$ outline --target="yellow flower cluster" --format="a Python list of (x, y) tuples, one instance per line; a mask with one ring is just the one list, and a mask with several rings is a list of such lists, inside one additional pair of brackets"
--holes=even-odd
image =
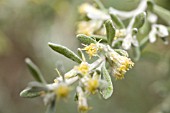
[(67, 98), (69, 94), (70, 90), (70, 88), (65, 84), (59, 84), (59, 86), (54, 90), (56, 91), (54, 91), (57, 96), (57, 99), (63, 98)]
[(80, 73), (83, 75), (87, 75), (89, 71), (89, 64), (86, 62), (82, 62), (79, 66), (75, 66), (75, 69)]
[(104, 35), (106, 34), (105, 29), (103, 25), (104, 21), (110, 18), (110, 16), (104, 12), (99, 9), (98, 9), (92, 5), (88, 4), (89, 3), (85, 3), (81, 5), (78, 10), (81, 16), (82, 15), (83, 17), (87, 17), (89, 19), (88, 21), (85, 19), (81, 21), (78, 23), (77, 32), (79, 34), (84, 34), (90, 36), (95, 34), (96, 35)]
[(88, 55), (89, 55), (90, 59), (91, 59), (92, 56), (97, 56), (98, 49), (97, 44), (91, 43), (90, 45), (85, 47), (83, 50), (85, 50)]
[(131, 68), (135, 65), (134, 64), (131, 60), (131, 59), (125, 56), (122, 56), (115, 52), (112, 52), (111, 55), (111, 59), (114, 63), (113, 76), (117, 78), (115, 79), (123, 79), (124, 78), (124, 74)]
[(95, 94), (97, 90), (97, 89), (99, 86), (99, 81), (96, 79), (92, 79), (92, 78), (87, 81), (87, 86), (86, 87), (87, 91), (91, 93), (91, 94)]
[(88, 36), (93, 35), (95, 31), (97, 31), (102, 25), (102, 21), (98, 20), (92, 20), (88, 21), (82, 21), (78, 23), (77, 29), (77, 33), (80, 34), (84, 34)]

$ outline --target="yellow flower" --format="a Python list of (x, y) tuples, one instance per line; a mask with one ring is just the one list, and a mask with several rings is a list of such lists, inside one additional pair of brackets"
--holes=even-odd
[(124, 79), (124, 75), (125, 74), (121, 73), (117, 72), (119, 73), (114, 73), (114, 78), (115, 76), (116, 80), (120, 80)]
[(89, 79), (87, 83), (86, 89), (88, 89), (86, 90), (93, 94), (95, 94), (97, 90), (97, 89), (99, 86), (99, 81), (96, 79)]
[(123, 79), (125, 74), (128, 70), (134, 66), (134, 64), (131, 60), (131, 59), (125, 56), (121, 56), (121, 55), (114, 51), (113, 51), (109, 54), (110, 56), (110, 58), (114, 64), (113, 65), (113, 76), (117, 78), (115, 79), (118, 80)]
[(74, 69), (71, 70), (66, 73), (65, 73), (64, 77), (66, 78), (64, 79), (69, 79), (75, 77), (77, 75), (77, 71)]
[(88, 55), (89, 55), (90, 59), (91, 59), (92, 56), (96, 56), (98, 51), (98, 48), (96, 44), (92, 43), (90, 45), (85, 47), (83, 50), (85, 50)]
[(59, 84), (59, 85), (55, 91), (54, 91), (57, 96), (57, 99), (63, 98), (67, 98), (69, 94), (70, 90), (70, 88), (65, 84)]
[(124, 29), (118, 29), (120, 30), (116, 30), (116, 34), (115, 35), (117, 38), (126, 36), (126, 30)]
[(119, 65), (118, 63), (119, 66), (118, 66), (114, 75), (116, 78), (117, 79), (123, 79), (124, 78), (124, 74), (131, 68), (133, 68), (131, 67), (135, 65), (134, 64), (129, 58), (122, 56), (124, 57), (121, 57), (123, 61), (123, 63), (122, 61)]
[(80, 73), (84, 75), (88, 74), (89, 70), (89, 64), (86, 62), (82, 62), (79, 66), (75, 66), (75, 69), (79, 71)]
[(56, 79), (54, 79), (54, 83), (58, 83), (59, 81)]
[(81, 87), (77, 87), (78, 103), (78, 111), (82, 113), (86, 113), (87, 111), (91, 109), (92, 108), (88, 106), (87, 100), (83, 91)]
[(89, 106), (84, 106), (82, 105), (78, 107), (78, 111), (82, 113), (86, 113), (87, 111), (91, 109), (92, 108), (87, 107)]
[(93, 9), (93, 7), (87, 3), (85, 3), (81, 5), (80, 6), (78, 9), (79, 13), (81, 14), (86, 13), (89, 9)]
[(78, 23), (77, 30), (77, 34), (84, 34), (88, 36), (92, 35), (94, 31), (94, 28), (90, 27), (91, 26), (90, 22), (82, 21)]
[(93, 35), (95, 31), (96, 31), (100, 29), (102, 25), (102, 21), (100, 20), (91, 20), (89, 21), (82, 21), (78, 23), (77, 28), (77, 33), (80, 34), (84, 34), (88, 36)]
[[(134, 66), (134, 63), (130, 60), (132, 59), (130, 59), (126, 57), (125, 56), (125, 61), (121, 64), (124, 66), (124, 70), (128, 70)], [(123, 67), (122, 66), (122, 68), (123, 68)]]

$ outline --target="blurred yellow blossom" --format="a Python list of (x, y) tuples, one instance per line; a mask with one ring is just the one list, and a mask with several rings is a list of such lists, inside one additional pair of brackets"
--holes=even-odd
[(57, 96), (57, 99), (63, 98), (67, 98), (69, 94), (70, 90), (70, 88), (65, 84), (59, 84), (59, 86), (55, 89), (54, 93), (55, 92)]
[(89, 70), (89, 64), (86, 62), (82, 62), (79, 66), (75, 66), (75, 69), (79, 72), (84, 75), (88, 74)]
[(92, 79), (92, 78), (87, 81), (87, 86), (86, 87), (87, 91), (93, 94), (95, 94), (97, 90), (97, 89), (99, 86), (99, 81), (96, 79)]

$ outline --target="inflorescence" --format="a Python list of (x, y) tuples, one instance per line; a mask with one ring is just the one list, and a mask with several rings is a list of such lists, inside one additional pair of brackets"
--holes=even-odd
[[(71, 92), (76, 89), (75, 95), (75, 99), (78, 105), (78, 111), (84, 113), (91, 109), (89, 106), (87, 101), (89, 96), (97, 93), (101, 94), (104, 99), (108, 99), (112, 95), (113, 91), (113, 87), (111, 77), (112, 77), (116, 80), (120, 80), (125, 78), (126, 72), (132, 68), (134, 64), (126, 50), (130, 49), (135, 48), (137, 56), (138, 57), (133, 59), (136, 60), (139, 58), (140, 52), (143, 48), (149, 41), (152, 43), (156, 41), (157, 37), (160, 37), (167, 44), (166, 38), (169, 34), (168, 29), (166, 26), (156, 23), (160, 12), (156, 12), (154, 7), (159, 7), (151, 1), (142, 0), (138, 8), (133, 11), (127, 12), (120, 11), (113, 8), (106, 9), (97, 2), (98, 7), (96, 7), (87, 3), (81, 5), (78, 9), (81, 17), (83, 17), (78, 24), (77, 31), (78, 35), (77, 36), (78, 40), (83, 44), (82, 48), (78, 48), (78, 55), (72, 51), (65, 47), (57, 44), (50, 43), (48, 44), (51, 49), (78, 63), (78, 64), (64, 74), (62, 76), (57, 68), (56, 70), (59, 76), (55, 78), (54, 83), (47, 84), (38, 68), (30, 59), (26, 59), (26, 62), (30, 70), (37, 82), (31, 82), (26, 89), (21, 92), (20, 96), (30, 98), (39, 96), (43, 97), (44, 103), (50, 106), (50, 110), (55, 111), (55, 106), (56, 100), (62, 99), (66, 100)], [(146, 24), (151, 26), (150, 32), (146, 34), (144, 40), (138, 41), (138, 37), (139, 31), (144, 32), (143, 30)], [(123, 21), (130, 18), (129, 24), (125, 27)], [(85, 54), (89, 55), (86, 59)], [(90, 64), (89, 60), (94, 61)], [(75, 88), (73, 84), (76, 83), (76, 87)]]

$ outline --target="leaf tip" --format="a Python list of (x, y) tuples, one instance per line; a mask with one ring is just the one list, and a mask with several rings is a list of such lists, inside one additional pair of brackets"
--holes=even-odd
[(25, 61), (27, 64), (31, 62), (31, 59), (27, 57), (26, 59), (25, 57)]
[(48, 46), (52, 47), (51, 46), (55, 44), (51, 42), (48, 42)]

